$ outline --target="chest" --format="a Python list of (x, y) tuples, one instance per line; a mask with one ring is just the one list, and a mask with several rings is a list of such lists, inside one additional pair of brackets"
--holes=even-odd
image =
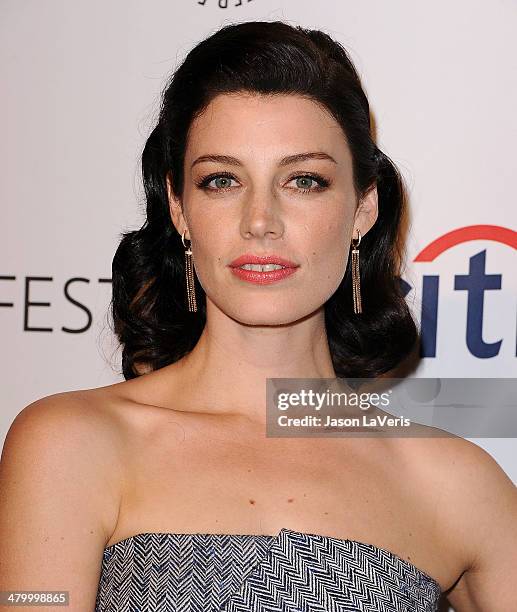
[(448, 556), (439, 533), (444, 533), (433, 514), (432, 491), (426, 491), (386, 442), (366, 438), (348, 439), (281, 439), (250, 435), (223, 427), (213, 428), (176, 422), (170, 428), (165, 425), (151, 435), (136, 436), (130, 441), (124, 463), (127, 467), (127, 477), (117, 525), (110, 542), (115, 542), (137, 533), (149, 532), (172, 533), (275, 534), (286, 527), (302, 532), (320, 534), (374, 544), (416, 564), (438, 579), (442, 585), (451, 583), (458, 574), (458, 560)]
[(344, 441), (340, 439), (284, 439), (233, 435), (204, 429), (193, 428), (178, 439), (160, 435), (153, 440), (141, 443), (128, 459), (128, 487), (126, 503), (158, 519), (165, 508), (169, 521), (173, 517), (178, 524), (188, 526), (203, 524), (209, 530), (218, 525), (241, 525), (250, 529), (262, 525), (261, 531), (273, 531), (287, 519), (322, 525), (341, 535), (360, 531), (366, 520), (370, 527), (376, 523), (382, 531), (395, 529), (398, 524), (408, 524), (417, 509), (419, 498), (417, 491), (408, 486), (401, 467), (381, 444), (362, 439)]

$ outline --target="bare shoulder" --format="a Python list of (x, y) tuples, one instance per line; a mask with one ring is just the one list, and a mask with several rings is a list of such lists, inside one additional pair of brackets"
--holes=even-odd
[(412, 461), (422, 487), (427, 487), (432, 494), (436, 508), (437, 531), (444, 534), (448, 551), (460, 559), (463, 572), (454, 585), (449, 589), (448, 600), (457, 609), (488, 609), (495, 612), (517, 609), (517, 592), (514, 586), (517, 580), (517, 487), (492, 455), (475, 443), (457, 436), (436, 437), (436, 428), (427, 428), (429, 436), (404, 440), (400, 446), (408, 461)]
[[(79, 465), (88, 458), (96, 458), (100, 461), (115, 458), (121, 441), (120, 419), (113, 407), (109, 394), (103, 392), (105, 388), (101, 388), (57, 393), (43, 397), (26, 406), (18, 413), (8, 429), (2, 455), (39, 450), (46, 457), (67, 456), (67, 460)], [(87, 461), (85, 465), (95, 466), (95, 462)]]
[(59, 482), (67, 481), (68, 485), (81, 487), (81, 477), (85, 484), (95, 485), (95, 491), (103, 490), (104, 503), (97, 509), (102, 511), (104, 533), (109, 530), (113, 511), (108, 503), (110, 499), (118, 500), (123, 471), (122, 458), (123, 438), (116, 413), (110, 405), (109, 398), (101, 388), (58, 393), (41, 398), (24, 407), (16, 416), (8, 430), (2, 450), (1, 461), (2, 490), (16, 486), (16, 479), (11, 478), (13, 474), (31, 483), (52, 481)]
[(449, 594), (449, 601), (458, 609), (489, 609), (495, 612), (517, 609), (517, 592), (514, 587), (517, 580), (517, 488), (492, 455), (472, 442), (460, 439), (444, 445), (444, 449), (448, 453), (451, 475), (447, 488), (450, 504), (448, 516), (452, 527), (460, 534), (464, 552), (469, 564), (464, 574)]
[[(493, 527), (489, 522), (503, 518), (499, 513), (515, 508), (517, 497), (517, 488), (493, 456), (480, 446), (469, 440), (453, 435), (444, 436), (436, 435), (441, 431), (434, 427), (418, 426), (418, 436), (401, 440), (399, 447), (400, 455), (414, 471), (415, 481), (420, 482), (422, 487), (428, 488), (443, 510), (443, 515), (455, 528), (468, 533), (473, 566), (479, 553), (479, 545)], [(506, 518), (515, 520), (515, 516), (507, 513)], [(469, 531), (475, 526), (476, 532)]]
[(19, 412), (11, 424), (3, 446), (0, 467), (0, 539), (2, 543), (0, 558), (1, 588), (70, 590), (76, 605), (85, 609), (92, 606), (98, 581), (103, 548), (117, 521), (123, 472), (120, 437), (117, 432), (113, 411), (106, 408), (96, 390), (58, 393), (36, 400)]

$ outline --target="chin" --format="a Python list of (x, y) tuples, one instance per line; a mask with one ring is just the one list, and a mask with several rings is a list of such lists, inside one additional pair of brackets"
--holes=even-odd
[(242, 303), (236, 310), (236, 304), (232, 303), (232, 308), (225, 310), (226, 313), (235, 320), (243, 324), (253, 326), (275, 326), (292, 324), (305, 317), (312, 314), (313, 310), (293, 308), (292, 304), (297, 302), (286, 303), (283, 307), (276, 304), (264, 304), (261, 306), (260, 300), (255, 300), (252, 306), (246, 304), (244, 299)]

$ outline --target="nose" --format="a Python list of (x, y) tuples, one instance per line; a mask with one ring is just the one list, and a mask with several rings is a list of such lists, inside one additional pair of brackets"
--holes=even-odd
[(280, 238), (284, 232), (284, 224), (281, 218), (280, 204), (276, 197), (270, 193), (260, 192), (256, 191), (254, 194), (250, 194), (247, 200), (243, 205), (243, 211), (240, 226), (241, 235), (248, 239), (253, 237), (258, 238), (268, 237), (274, 239)]

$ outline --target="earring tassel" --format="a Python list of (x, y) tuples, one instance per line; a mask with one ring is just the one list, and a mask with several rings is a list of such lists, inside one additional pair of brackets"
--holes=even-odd
[(194, 278), (192, 262), (192, 252), (190, 246), (186, 252), (185, 250), (185, 256), (186, 278), (188, 306), (190, 312), (197, 312), (197, 307), (195, 291)]
[(352, 258), (351, 262), (352, 270), (353, 294), (354, 313), (362, 313), (361, 295), (360, 284), (359, 259), (359, 248), (353, 248), (351, 254)]

